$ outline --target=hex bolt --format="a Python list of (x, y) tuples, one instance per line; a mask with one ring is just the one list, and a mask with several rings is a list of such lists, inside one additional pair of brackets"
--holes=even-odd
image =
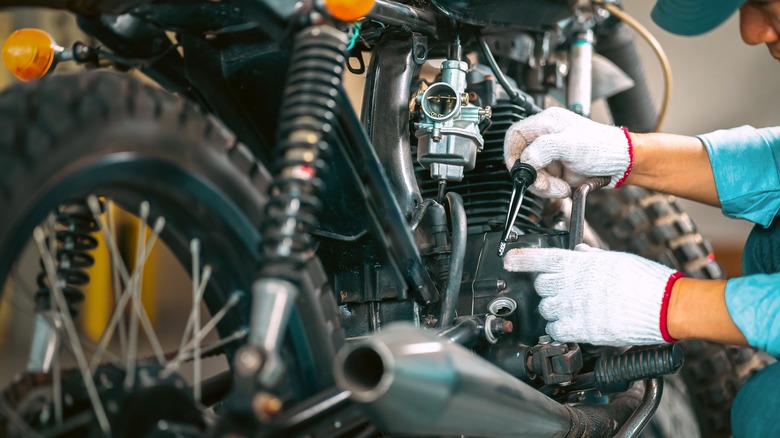
[(538, 343), (543, 345), (550, 344), (553, 340), (551, 336), (549, 335), (543, 335), (539, 337), (539, 339)]

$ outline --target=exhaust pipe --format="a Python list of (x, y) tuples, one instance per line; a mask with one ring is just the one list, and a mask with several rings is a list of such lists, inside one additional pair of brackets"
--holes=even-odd
[(519, 380), (464, 348), (430, 332), (402, 323), (388, 325), (382, 332), (347, 345), (336, 355), (335, 378), (340, 389), (351, 391), (351, 398), (362, 405), (373, 422), (384, 432), (415, 436), (439, 436), (443, 435), (493, 437), (563, 437), (569, 432), (571, 425), (571, 411)]

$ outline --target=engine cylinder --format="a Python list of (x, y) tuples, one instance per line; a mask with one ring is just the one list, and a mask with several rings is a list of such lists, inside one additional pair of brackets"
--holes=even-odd
[[(484, 148), (477, 156), (476, 165), (473, 171), (466, 172), (461, 182), (449, 182), (448, 189), (461, 195), (463, 199), (470, 231), (478, 232), (501, 229), (503, 227), (513, 188), (511, 177), (504, 163), (503, 148), (505, 134), (511, 125), (522, 118), (524, 112), (519, 106), (503, 101), (493, 107), (490, 127), (484, 133)], [(541, 216), (546, 201), (528, 192), (523, 202), (516, 224), (522, 227), (523, 225), (540, 226)], [(431, 179), (427, 168), (419, 165), (415, 169), (421, 192), (424, 198), (437, 198), (438, 182)]]

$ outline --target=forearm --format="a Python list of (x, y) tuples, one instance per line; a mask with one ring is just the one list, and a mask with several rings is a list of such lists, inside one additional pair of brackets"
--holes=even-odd
[(703, 144), (698, 138), (686, 136), (659, 133), (641, 134), (630, 133), (633, 146), (633, 167), (627, 178), (627, 183), (693, 200), (714, 206), (721, 207), (708, 154)]
[(688, 278), (681, 278), (674, 285), (670, 299), (667, 315), (667, 327), (670, 335), (678, 340), (691, 339), (703, 339), (722, 343), (738, 345), (748, 345), (747, 340), (732, 319), (726, 305), (725, 294), (726, 280), (704, 280)]

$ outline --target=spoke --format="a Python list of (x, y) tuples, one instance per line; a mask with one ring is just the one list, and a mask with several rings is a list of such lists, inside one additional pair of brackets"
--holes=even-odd
[[(185, 359), (188, 354), (192, 353), (192, 357), (197, 361), (200, 355), (199, 348), (200, 343), (216, 326), (224, 317), (230, 309), (236, 305), (240, 300), (242, 294), (239, 292), (234, 292), (225, 304), (209, 321), (202, 329), (196, 333), (192, 340), (183, 347), (178, 353), (174, 360), (169, 363), (164, 372), (164, 376), (169, 375), (178, 368)], [(247, 335), (244, 332), (242, 337)], [(234, 334), (230, 336), (236, 336), (236, 332)]]
[[(200, 241), (196, 239), (191, 240), (192, 268), (192, 280), (193, 298), (192, 309), (193, 329), (196, 333), (200, 331), (200, 303), (199, 299), (200, 279)], [(196, 339), (194, 349), (194, 364), (193, 368), (194, 390), (194, 398), (197, 404), (201, 399), (201, 372), (200, 341)]]
[(127, 390), (134, 386), (135, 376), (135, 370), (137, 351), (138, 331), (142, 304), (141, 301), (141, 293), (143, 277), (143, 270), (144, 266), (141, 262), (145, 257), (144, 250), (144, 246), (146, 228), (146, 224), (149, 214), (149, 204), (145, 201), (141, 203), (139, 216), (140, 220), (138, 231), (135, 266), (129, 283), (132, 284), (131, 292), (133, 303), (133, 310), (130, 314), (130, 341), (128, 347), (128, 355), (126, 359), (126, 373), (124, 385)]
[[(62, 336), (62, 323), (54, 321), (49, 313), (31, 311), (30, 308), (36, 306), (33, 297), (35, 292), (29, 285), (24, 282), (17, 264), (14, 268), (11, 275), (13, 280), (14, 288), (19, 288), (19, 294), (13, 293), (13, 299), (6, 299), (5, 302), (12, 307), (14, 311), (29, 317), (34, 317), (38, 316), (42, 318), (53, 327), (56, 327), (58, 336)], [(88, 339), (83, 335), (79, 334), (79, 339), (83, 347), (85, 347), (93, 351), (97, 350), (98, 346)], [(110, 352), (105, 352), (111, 362), (119, 362), (118, 356)], [(24, 300), (31, 305), (26, 305), (17, 301), (19, 300)], [(68, 344), (64, 342), (63, 346), (72, 352)]]
[[(210, 353), (232, 342), (245, 338), (248, 334), (248, 329), (240, 329), (229, 335), (223, 338), (216, 342), (207, 345), (201, 348), (201, 357), (204, 357)], [(189, 354), (182, 357), (179, 364), (187, 361), (193, 359), (193, 355)]]
[[(115, 307), (112, 317), (98, 344), (97, 350), (94, 355), (91, 364), (92, 369), (96, 369), (100, 362), (100, 360), (107, 350), (108, 345), (129, 301), (135, 286), (128, 281), (119, 302)], [(165, 222), (162, 217), (157, 219), (151, 236), (147, 241), (145, 254), (148, 255), (156, 242), (157, 238), (164, 228)], [(145, 258), (141, 263), (145, 263)]]
[[(199, 306), (193, 305), (185, 328), (184, 333), (180, 342), (178, 351), (182, 351), (190, 338), (195, 318), (195, 312), (199, 312)], [(212, 273), (212, 267), (209, 265), (204, 266), (202, 278), (200, 279), (195, 302), (200, 303), (205, 292), (205, 289)], [(195, 283), (194, 278), (193, 280), (193, 286)]]
[(46, 244), (44, 231), (40, 227), (36, 227), (33, 234), (39, 250), (50, 284), (53, 296), (59, 308), (65, 310), (60, 312), (64, 325), (65, 330), (68, 337), (81, 372), (84, 384), (92, 404), (99, 424), (102, 431), (107, 434), (110, 432), (110, 425), (103, 407), (101, 403), (97, 389), (92, 378), (92, 372), (88, 365), (82, 348), (72, 319), (67, 309), (67, 304), (57, 278), (54, 260), (50, 251)]
[(0, 395), (0, 411), (9, 422), (11, 427), (15, 428), (19, 432), (21, 436), (35, 438), (44, 438), (40, 434), (29, 426), (16, 412), (7, 400), (4, 395)]
[(129, 278), (129, 274), (120, 253), (119, 248), (113, 233), (109, 233), (108, 227), (101, 213), (98, 199), (93, 194), (87, 198), (87, 203), (96, 221), (98, 221), (100, 225), (100, 229), (109, 247), (110, 254), (112, 261), (112, 267), (116, 269), (119, 273), (123, 282), (127, 284)]
[[(121, 288), (121, 281), (118, 265), (122, 265), (123, 261), (117, 259), (112, 255), (113, 251), (109, 250), (111, 263), (114, 301), (116, 303), (120, 302)], [(104, 241), (111, 247), (106, 238), (106, 234), (111, 236), (115, 236), (114, 225), (114, 221), (111, 200), (106, 198), (104, 202), (105, 208), (105, 226), (101, 225), (101, 230), (105, 230), (104, 237)], [(119, 324), (118, 331), (120, 346), (120, 350), (124, 355), (127, 350), (127, 334), (125, 324)], [(94, 220), (99, 221), (102, 215), (97, 215)], [(93, 217), (96, 211), (93, 210)]]
[[(53, 362), (52, 379), (53, 379), (52, 392), (55, 416), (55, 422), (57, 426), (61, 425), (63, 421), (62, 391), (61, 372), (60, 355), (58, 352), (57, 356)], [(60, 322), (56, 316), (52, 316), (55, 322)], [(57, 326), (57, 330), (61, 329)]]

